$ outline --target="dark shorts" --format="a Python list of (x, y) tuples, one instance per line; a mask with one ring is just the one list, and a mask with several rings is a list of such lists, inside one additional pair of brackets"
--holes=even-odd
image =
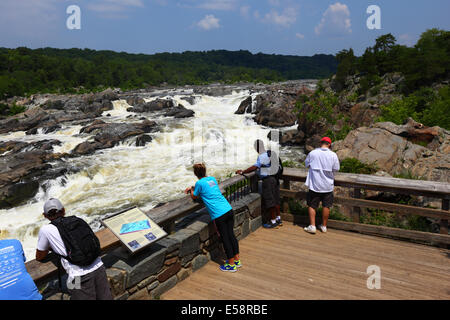
[(110, 290), (110, 286), (107, 278), (105, 266), (104, 265), (94, 271), (82, 276), (81, 277), (81, 288), (77, 289), (68, 289), (69, 293), (71, 296), (71, 300), (112, 300), (113, 298)]
[(326, 208), (330, 208), (333, 206), (333, 202), (334, 198), (333, 192), (323, 193), (318, 193), (311, 190), (309, 190), (307, 194), (307, 203), (308, 207), (312, 207), (310, 208), (316, 209), (319, 207), (319, 203), (322, 202), (322, 206)]
[(262, 198), (265, 208), (270, 208), (281, 205), (280, 204), (280, 186), (276, 178), (274, 177), (268, 177), (263, 179), (262, 180)]

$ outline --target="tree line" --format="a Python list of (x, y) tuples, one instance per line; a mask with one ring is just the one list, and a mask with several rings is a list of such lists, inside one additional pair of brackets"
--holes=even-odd
[(166, 84), (171, 85), (200, 85), (215, 82), (231, 83), (242, 82), (272, 82), (296, 79), (319, 78), (326, 78), (336, 72), (337, 61), (334, 55), (316, 55), (309, 57), (263, 54), (253, 54), (247, 50), (236, 51), (216, 50), (203, 52), (161, 53), (150, 55), (108, 51), (99, 51), (88, 49), (59, 49), (51, 48), (31, 49), (24, 47), (14, 49), (0, 48), (0, 100), (15, 96), (22, 96), (38, 93), (66, 93), (98, 91), (108, 87), (115, 87), (126, 90)]
[(401, 99), (396, 99), (389, 105), (381, 106), (382, 115), (378, 121), (389, 121), (402, 125), (409, 116), (428, 126), (433, 126), (437, 125), (450, 130), (450, 31), (433, 28), (423, 33), (413, 48), (398, 44), (396, 38), (390, 33), (377, 38), (374, 46), (367, 48), (361, 57), (356, 57), (352, 49), (340, 51), (336, 56), (339, 64), (336, 75), (333, 80), (333, 85), (338, 93), (343, 92), (346, 88), (346, 79), (350, 76), (360, 76), (360, 85), (357, 95), (366, 95), (369, 90), (375, 93), (385, 74), (397, 72), (401, 73), (404, 79), (396, 90), (403, 95)]
[(399, 72), (406, 78), (401, 88), (402, 93), (409, 94), (422, 87), (431, 85), (436, 82), (448, 79), (450, 74), (450, 32), (438, 29), (430, 29), (423, 33), (415, 46), (411, 47), (398, 44), (396, 39), (391, 33), (378, 37), (374, 46), (367, 48), (361, 57), (355, 57), (353, 49), (343, 50), (336, 55), (339, 64), (336, 75), (335, 83), (338, 91), (345, 89), (345, 79), (349, 76), (358, 74), (362, 76), (361, 93), (365, 90), (373, 87), (379, 84), (382, 76), (388, 73)]

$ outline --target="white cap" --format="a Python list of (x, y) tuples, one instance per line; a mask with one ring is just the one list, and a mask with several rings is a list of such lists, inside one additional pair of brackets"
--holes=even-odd
[(44, 214), (46, 215), (48, 214), (50, 210), (56, 209), (58, 211), (62, 210), (64, 208), (62, 204), (58, 199), (55, 198), (51, 198), (45, 202), (44, 207)]

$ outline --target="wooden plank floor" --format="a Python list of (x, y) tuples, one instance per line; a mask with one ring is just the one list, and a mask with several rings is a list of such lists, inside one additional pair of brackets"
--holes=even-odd
[[(315, 235), (306, 234), (301, 227), (285, 222), (283, 226), (275, 230), (259, 229), (240, 242), (241, 259), (243, 266), (235, 273), (220, 272), (217, 263), (212, 261), (162, 296), (161, 299), (173, 300), (177, 299), (196, 300), (218, 299), (259, 300), (344, 299), (450, 299), (450, 250), (442, 249), (411, 243), (335, 230), (330, 230), (325, 234), (319, 232)], [(369, 265), (378, 265), (381, 270), (381, 289), (369, 290), (366, 285), (368, 277), (366, 270)]]

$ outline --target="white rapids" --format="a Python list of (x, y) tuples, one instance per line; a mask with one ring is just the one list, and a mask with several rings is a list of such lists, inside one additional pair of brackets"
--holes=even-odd
[[(136, 122), (142, 115), (161, 124), (161, 131), (152, 135), (154, 140), (144, 147), (136, 147), (132, 138), (111, 149), (99, 151), (92, 155), (67, 160), (72, 165), (82, 169), (76, 173), (67, 175), (44, 183), (34, 198), (24, 205), (6, 210), (0, 210), (0, 238), (15, 238), (21, 240), (28, 261), (34, 258), (38, 232), (41, 226), (49, 222), (42, 216), (44, 202), (51, 197), (59, 198), (65, 206), (67, 214), (82, 217), (96, 229), (100, 227), (99, 219), (124, 208), (136, 205), (145, 210), (151, 209), (159, 203), (177, 199), (184, 196), (183, 191), (186, 187), (193, 185), (196, 180), (192, 170), (193, 162), (204, 162), (208, 169), (207, 174), (215, 176), (219, 180), (223, 180), (237, 169), (243, 169), (253, 164), (257, 155), (253, 148), (254, 140), (260, 138), (268, 144), (267, 136), (270, 130), (255, 123), (248, 114), (240, 115), (234, 114), (241, 102), (251, 94), (247, 91), (239, 91), (227, 96), (217, 97), (198, 95), (194, 105), (182, 99), (182, 95), (173, 95), (169, 97), (188, 108), (195, 111), (195, 117), (184, 119), (163, 118), (145, 114), (135, 114), (126, 110), (129, 106), (124, 100), (114, 101), (114, 110), (105, 112), (102, 119), (107, 122)], [(48, 139), (56, 139), (62, 142), (61, 146), (55, 146), (54, 152), (70, 152), (76, 145), (91, 138), (89, 135), (79, 135), (80, 126), (67, 126), (53, 133), (26, 136), (24, 132), (18, 132), (0, 135), (0, 141), (19, 140), (27, 142)], [(282, 159), (297, 159), (302, 156), (300, 149), (281, 148)], [(278, 151), (279, 145), (271, 142), (270, 148)]]

